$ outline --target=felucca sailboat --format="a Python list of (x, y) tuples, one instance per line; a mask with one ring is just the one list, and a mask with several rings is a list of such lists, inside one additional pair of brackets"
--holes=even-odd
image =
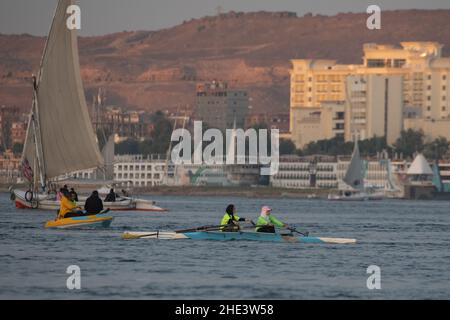
[[(37, 77), (33, 77), (33, 99), (22, 159), (22, 169), (24, 178), (30, 183), (28, 191), (18, 190), (12, 190), (12, 198), (18, 208), (28, 208), (50, 210), (58, 209), (59, 205), (53, 185), (60, 176), (73, 172), (104, 167), (104, 160), (98, 146), (97, 139), (92, 126), (85, 99), (80, 70), (77, 37), (77, 31), (68, 28), (67, 21), (70, 17), (66, 10), (76, 1), (72, 0), (59, 0), (44, 51)], [(153, 202), (139, 199), (125, 198), (113, 203), (105, 203), (105, 207), (115, 210), (128, 210), (165, 211), (155, 206)], [(83, 198), (80, 198), (79, 206), (83, 206)]]

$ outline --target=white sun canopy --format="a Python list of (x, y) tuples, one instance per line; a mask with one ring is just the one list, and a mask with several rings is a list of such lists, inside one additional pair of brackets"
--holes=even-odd
[(421, 154), (418, 154), (417, 156), (411, 165), (407, 172), (408, 175), (433, 175), (433, 172), (428, 162), (425, 157)]

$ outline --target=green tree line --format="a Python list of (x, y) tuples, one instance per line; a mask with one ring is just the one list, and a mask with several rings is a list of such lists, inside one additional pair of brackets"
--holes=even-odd
[(162, 112), (158, 111), (151, 116), (151, 121), (154, 126), (154, 129), (148, 138), (143, 141), (139, 141), (134, 139), (128, 139), (120, 143), (116, 144), (115, 148), (116, 150), (116, 154), (123, 155), (129, 154), (133, 155), (137, 154), (141, 154), (145, 156), (155, 154), (166, 154), (169, 148), (173, 126), (170, 120)]
[[(423, 132), (410, 129), (401, 132), (400, 136), (392, 146), (388, 145), (385, 137), (376, 137), (359, 142), (360, 151), (363, 156), (374, 156), (381, 152), (386, 151), (392, 156), (396, 153), (404, 158), (413, 158), (415, 153), (420, 152), (424, 154), (427, 159), (435, 159), (439, 160), (450, 156), (450, 142), (444, 137), (437, 138), (431, 141), (427, 141)], [(280, 153), (285, 155), (294, 154), (306, 156), (309, 155), (328, 155), (332, 156), (343, 155), (350, 155), (354, 147), (354, 142), (345, 142), (343, 138), (336, 137), (332, 139), (315, 141), (308, 144), (302, 149), (296, 149), (294, 143), (288, 140), (280, 142)]]

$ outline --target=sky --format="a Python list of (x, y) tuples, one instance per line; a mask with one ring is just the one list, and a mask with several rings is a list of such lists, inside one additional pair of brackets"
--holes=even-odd
[[(174, 26), (184, 21), (209, 15), (215, 15), (221, 6), (222, 12), (235, 11), (288, 11), (297, 12), (299, 16), (309, 13), (331, 15), (341, 12), (365, 12), (369, 5), (376, 4), (380, 6), (382, 10), (407, 9), (450, 9), (450, 0), (445, 0), (78, 0), (81, 10), (81, 35), (101, 35), (115, 32), (139, 30), (157, 30)], [(0, 0), (0, 33), (7, 34), (17, 34), (26, 33), (36, 35), (47, 35), (57, 0)]]

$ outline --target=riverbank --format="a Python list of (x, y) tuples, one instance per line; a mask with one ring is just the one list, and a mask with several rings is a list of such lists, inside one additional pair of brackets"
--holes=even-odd
[[(313, 198), (326, 198), (329, 193), (335, 191), (328, 189), (286, 189), (266, 187), (262, 186), (256, 187), (230, 187), (208, 186), (194, 187), (196, 186), (184, 186), (180, 187), (170, 186), (160, 186), (154, 187), (133, 188), (132, 195), (150, 195), (164, 196), (168, 195), (179, 196), (224, 196), (235, 197), (260, 198), (294, 198), (298, 199)], [(8, 194), (10, 185), (0, 185), (0, 192)], [(92, 190), (79, 187), (76, 189), (81, 193), (90, 193)], [(26, 186), (15, 186), (19, 188), (26, 188)], [(120, 193), (119, 188), (116, 192)]]
[(178, 187), (158, 186), (160, 187), (144, 188), (135, 189), (133, 193), (141, 195), (157, 195), (196, 196), (228, 196), (235, 197), (258, 198), (294, 198), (298, 199), (315, 198), (325, 198), (334, 190), (326, 189), (286, 189), (266, 187), (216, 187), (210, 186), (206, 187), (195, 187), (191, 186), (185, 187)]

